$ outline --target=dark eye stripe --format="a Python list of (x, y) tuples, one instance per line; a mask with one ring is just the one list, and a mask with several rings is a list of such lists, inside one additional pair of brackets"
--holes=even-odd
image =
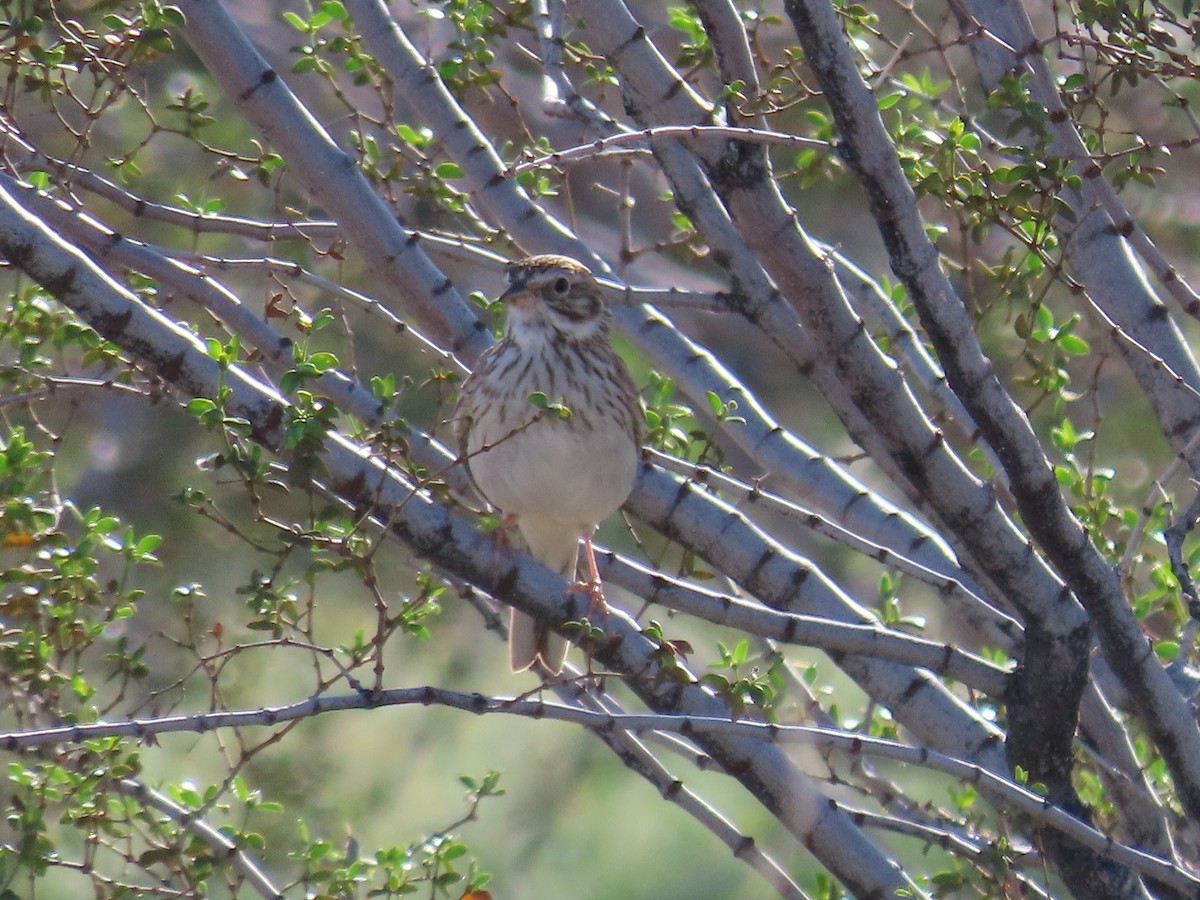
[(594, 318), (602, 312), (603, 307), (601, 301), (592, 294), (582, 293), (572, 293), (565, 297), (556, 296), (551, 289), (545, 293), (547, 304), (564, 317), (573, 322), (580, 322)]

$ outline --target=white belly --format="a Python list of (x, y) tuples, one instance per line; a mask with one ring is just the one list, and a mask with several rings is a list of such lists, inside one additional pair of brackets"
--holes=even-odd
[(514, 434), (488, 433), (486, 428), (473, 428), (468, 444), (469, 466), (472, 476), (488, 501), (503, 513), (559, 521), (575, 535), (612, 515), (628, 495), (635, 477), (638, 452), (629, 435), (619, 424), (600, 425), (594, 430), (577, 428), (573, 423), (547, 417)]

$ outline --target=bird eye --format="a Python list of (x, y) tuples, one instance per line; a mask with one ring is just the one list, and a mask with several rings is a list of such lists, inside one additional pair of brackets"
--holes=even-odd
[(553, 282), (553, 289), (556, 295), (563, 296), (568, 292), (570, 285), (568, 279), (560, 276)]

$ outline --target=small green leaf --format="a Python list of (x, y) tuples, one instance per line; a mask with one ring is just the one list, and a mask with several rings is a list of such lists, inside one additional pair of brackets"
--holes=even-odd
[(551, 402), (543, 392), (537, 391), (531, 393), (527, 398), (530, 403), (536, 407), (554, 415), (560, 419), (566, 419), (571, 415), (571, 411), (560, 401)]
[(707, 397), (709, 404), (714, 416), (719, 418), (724, 411), (725, 406), (718, 394), (711, 390), (707, 392)]
[(339, 363), (337, 356), (329, 352), (319, 352), (311, 355), (307, 360), (315, 370), (320, 373), (324, 373), (337, 367)]
[(1168, 640), (1164, 640), (1155, 643), (1154, 648), (1156, 654), (1162, 662), (1167, 663), (1173, 661), (1178, 657), (1180, 650), (1180, 644), (1176, 641)]
[(1068, 354), (1077, 356), (1084, 355), (1090, 352), (1090, 346), (1085, 339), (1074, 334), (1065, 334), (1060, 336), (1056, 342), (1062, 351)]
[(338, 21), (345, 22), (348, 18), (348, 13), (343, 4), (337, 0), (325, 0), (321, 3), (320, 10), (325, 14)]
[(162, 543), (163, 537), (157, 534), (148, 534), (139, 540), (134, 549), (135, 555), (140, 556), (149, 556)]

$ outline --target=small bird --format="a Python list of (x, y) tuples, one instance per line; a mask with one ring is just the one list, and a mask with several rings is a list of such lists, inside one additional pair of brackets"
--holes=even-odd
[[(472, 482), (508, 525), (514, 523), (533, 556), (577, 587), (587, 587), (595, 608), (603, 609), (603, 594), (590, 537), (599, 523), (616, 511), (629, 495), (635, 476), (644, 426), (638, 393), (625, 365), (610, 344), (611, 319), (590, 269), (570, 257), (540, 254), (511, 263), (507, 268), (508, 286), (499, 299), (507, 306), (506, 335), (481, 356), (473, 373), (463, 382), (454, 419), (456, 433)], [(513, 609), (510, 624), (510, 661), (513, 672), (523, 671), (539, 660), (553, 675), (561, 671), (569, 644), (546, 625)], [(575, 584), (580, 540), (584, 543), (588, 579), (585, 585)], [(538, 392), (546, 398), (545, 404), (530, 400)]]

